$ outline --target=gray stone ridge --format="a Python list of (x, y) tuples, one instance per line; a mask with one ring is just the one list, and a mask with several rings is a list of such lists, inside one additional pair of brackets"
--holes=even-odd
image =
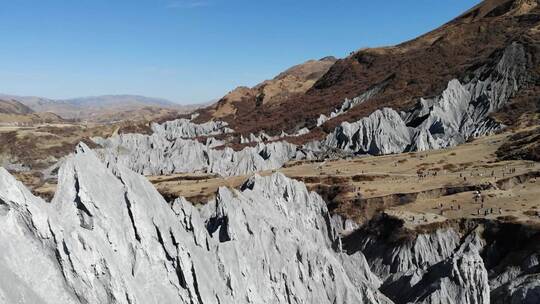
[(151, 127), (154, 133), (159, 134), (168, 139), (183, 138), (193, 138), (207, 136), (212, 136), (230, 133), (234, 132), (234, 130), (228, 127), (228, 123), (221, 121), (211, 121), (201, 124), (197, 124), (187, 119), (178, 119), (176, 120), (168, 121), (161, 124), (154, 123)]
[[(525, 225), (521, 226), (501, 223), (497, 221), (476, 223), (464, 230), (450, 224), (397, 241), (394, 235), (400, 231), (379, 233), (396, 223), (384, 214), (342, 238), (343, 250), (348, 256), (361, 252), (372, 272), (381, 282), (379, 290), (396, 304), (419, 303), (441, 304), (446, 303), (522, 303), (529, 304), (538, 303), (539, 296), (540, 248), (537, 243), (538, 230)], [(510, 235), (514, 235), (516, 240), (506, 240)], [(376, 227), (375, 231), (369, 227)]]
[(393, 109), (387, 108), (377, 110), (369, 116), (353, 123), (345, 122), (338, 126), (321, 144), (311, 144), (322, 149), (332, 148), (359, 154), (381, 154), (398, 153), (406, 151), (420, 151), (444, 148), (463, 143), (469, 138), (492, 134), (503, 127), (489, 117), (490, 113), (499, 109), (527, 82), (527, 54), (522, 44), (512, 43), (504, 51), (495, 65), (478, 68), (468, 80), (460, 81), (456, 79), (450, 81), (446, 89), (438, 96), (427, 99), (420, 99), (416, 107), (406, 112), (399, 113)]
[(374, 97), (382, 91), (388, 84), (391, 79), (390, 77), (382, 82), (370, 88), (360, 95), (352, 99), (346, 98), (341, 105), (337, 108), (328, 116), (321, 114), (317, 120), (317, 126), (320, 126), (329, 120), (346, 113), (351, 109), (360, 105)]
[(221, 149), (214, 147), (215, 139), (209, 137), (204, 144), (197, 140), (180, 138), (168, 139), (158, 132), (151, 135), (133, 134), (116, 135), (106, 139), (100, 138), (92, 139), (104, 148), (97, 150), (101, 158), (107, 162), (121, 164), (137, 172), (147, 175), (157, 175), (175, 173), (182, 173), (201, 172), (228, 176), (243, 175), (255, 172), (280, 168), (288, 161), (294, 159), (304, 159), (312, 157), (310, 153), (291, 143), (283, 142), (259, 143), (253, 147), (246, 147), (239, 152), (227, 147)]
[[(480, 225), (468, 232), (460, 232), (449, 226), (422, 233), (405, 241), (390, 242), (362, 227), (354, 227), (330, 214), (323, 199), (300, 182), (292, 180), (279, 173), (266, 177), (252, 176), (238, 189), (219, 188), (215, 198), (198, 208), (183, 198), (167, 203), (147, 179), (120, 164), (105, 164), (85, 145), (81, 144), (74, 155), (68, 157), (60, 168), (57, 191), (50, 204), (36, 197), (4, 169), (0, 167), (0, 303), (127, 303), (326, 303), (331, 304), (374, 303), (395, 304), (418, 303), (441, 304), (538, 303), (539, 251), (521, 250), (515, 258), (506, 257), (500, 243), (485, 241)], [(338, 233), (350, 229), (346, 236)]]
[[(377, 290), (377, 281), (360, 253), (350, 257), (343, 257), (332, 248), (337, 237), (324, 201), (317, 194), (308, 191), (302, 183), (291, 180), (280, 174), (264, 177), (254, 176), (239, 190), (220, 188), (216, 198), (199, 209), (182, 198), (168, 204), (145, 178), (121, 165), (105, 166), (92, 151), (81, 145), (75, 155), (68, 157), (60, 170), (58, 191), (50, 204), (34, 196), (4, 169), (0, 167), (0, 250), (0, 303), (200, 303), (392, 303)], [(344, 260), (360, 267), (358, 272), (347, 272), (344, 268)]]

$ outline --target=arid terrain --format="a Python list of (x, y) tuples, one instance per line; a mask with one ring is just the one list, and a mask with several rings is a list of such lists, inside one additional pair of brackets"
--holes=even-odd
[[(46, 122), (42, 120), (30, 120), (36, 114), (15, 115), (16, 121), (9, 121), (4, 124), (0, 123), (0, 164), (14, 174), (23, 182), (32, 189), (42, 187), (37, 191), (45, 197), (51, 198), (55, 187), (50, 185), (50, 181), (55, 183), (58, 166), (66, 156), (72, 153), (77, 145), (82, 142), (94, 148), (98, 146), (90, 139), (94, 137), (108, 137), (116, 134), (129, 133), (149, 133), (151, 122), (178, 116), (175, 114), (171, 117), (167, 111), (163, 112), (159, 110), (160, 115), (154, 116), (150, 119), (146, 116), (129, 116), (129, 119), (113, 123), (83, 123), (70, 121), (59, 118), (58, 122)], [(47, 191), (41, 188), (49, 187)]]
[[(528, 223), (540, 223), (540, 164), (534, 161), (520, 160), (499, 160), (496, 153), (512, 134), (505, 133), (482, 138), (451, 149), (374, 157), (370, 156), (351, 159), (302, 162), (292, 162), (285, 165), (282, 169), (260, 172), (264, 176), (278, 171), (294, 179), (304, 182), (308, 187), (328, 200), (330, 211), (361, 223), (371, 218), (377, 213), (383, 212), (404, 220), (408, 226), (423, 225), (448, 219), (471, 218), (498, 218), (503, 220)], [(149, 176), (148, 178), (165, 197), (171, 199), (182, 196), (193, 202), (205, 203), (213, 197), (219, 187), (240, 187), (249, 176), (237, 176), (226, 178), (197, 174), (175, 174), (164, 176)], [(474, 199), (474, 191), (480, 191), (484, 201)]]
[[(417, 38), (395, 46), (360, 50), (343, 59), (328, 57), (299, 64), (252, 88), (240, 87), (228, 93), (217, 103), (196, 111), (195, 122), (224, 120), (234, 129), (232, 134), (218, 134), (215, 138), (226, 139), (219, 148), (230, 147), (237, 151), (254, 146), (254, 142), (240, 143), (238, 135), (259, 132), (294, 131), (301, 127), (310, 127), (307, 134), (282, 138), (298, 145), (323, 137), (342, 122), (357, 120), (383, 107), (391, 107), (398, 110), (412, 107), (418, 97), (436, 95), (453, 76), (465, 81), (477, 66), (493, 65), (504, 44), (516, 40), (526, 44), (531, 53), (536, 53), (537, 43), (536, 17), (538, 8), (527, 1), (488, 0), (439, 28)], [(535, 97), (538, 79), (537, 57), (529, 59), (532, 67), (526, 85), (502, 108), (489, 115), (497, 121), (505, 123), (507, 131), (497, 135), (483, 137), (453, 148), (379, 156), (346, 157), (315, 160), (289, 161), (280, 169), (259, 171), (259, 175), (269, 175), (277, 171), (303, 182), (327, 200), (331, 212), (361, 223), (382, 212), (404, 220), (409, 225), (421, 225), (446, 219), (475, 217), (504, 219), (524, 222), (537, 220), (536, 179), (539, 156), (539, 99)], [(37, 194), (51, 200), (55, 190), (54, 165), (74, 150), (75, 146), (81, 141), (93, 148), (100, 147), (90, 138), (132, 133), (151, 134), (150, 124), (174, 120), (191, 108), (181, 109), (164, 100), (131, 95), (101, 96), (59, 101), (35, 97), (4, 96), (5, 100), (0, 102), (0, 135), (2, 163)], [(205, 203), (213, 197), (219, 187), (239, 187), (251, 174), (222, 177), (217, 174), (193, 173), (175, 173), (147, 176), (168, 201), (181, 196), (198, 203)], [(381, 89), (360, 106), (348, 109), (344, 114), (313, 127), (317, 115), (330, 113), (345, 98), (351, 98), (378, 85)], [(485, 204), (472, 203), (474, 191), (481, 191)], [(209, 137), (201, 135), (198, 140), (203, 143)]]
[(394, 46), (358, 49), (344, 58), (327, 57), (298, 64), (257, 85), (233, 89), (214, 104), (182, 108), (162, 99), (131, 95), (109, 95), (63, 100), (2, 95), (0, 102), (0, 257), (0, 303), (71, 303), (79, 304), (124, 303), (209, 303), (418, 304), (538, 304), (540, 292), (540, 0), (486, 0), (443, 25), (412, 40)]

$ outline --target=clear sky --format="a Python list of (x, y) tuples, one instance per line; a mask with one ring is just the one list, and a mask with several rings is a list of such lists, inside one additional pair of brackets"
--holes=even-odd
[(109, 0), (2, 0), (0, 6), (0, 93), (63, 98), (107, 94), (137, 94), (165, 98), (182, 103), (204, 102), (221, 96), (239, 85), (253, 85), (265, 79), (271, 78), (288, 67), (305, 61), (331, 55), (342, 57), (359, 48), (395, 44), (415, 37), (448, 21), (476, 4), (479, 0), (395, 0), (375, 1), (351, 0)]

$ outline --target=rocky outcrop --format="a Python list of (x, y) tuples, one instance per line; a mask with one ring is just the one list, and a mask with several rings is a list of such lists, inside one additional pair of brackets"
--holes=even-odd
[(493, 303), (538, 303), (540, 287), (539, 289), (538, 279), (540, 275), (540, 232), (537, 227), (533, 226), (507, 223), (493, 223), (487, 228), (484, 234), (486, 239), (489, 240), (487, 244), (483, 249), (482, 255), (489, 273), (489, 279), (491, 290), (491, 296)]
[[(266, 143), (261, 141), (278, 139), (282, 136), (290, 136), (285, 133), (279, 137), (274, 138), (262, 133), (259, 137), (251, 135), (250, 139), (259, 143), (253, 147), (249, 146), (239, 151), (224, 146), (227, 141), (218, 139), (213, 136), (233, 132), (225, 122), (213, 121), (202, 124), (196, 124), (184, 118), (159, 124), (153, 124), (152, 128), (154, 132), (150, 135), (136, 134), (126, 134), (114, 135), (108, 138), (95, 137), (91, 139), (103, 149), (96, 150), (101, 158), (108, 163), (119, 163), (139, 173), (147, 175), (153, 175), (200, 172), (213, 173), (225, 176), (243, 175), (255, 172), (280, 168), (286, 162), (293, 159), (309, 159), (314, 156), (310, 151), (284, 141), (278, 141)], [(298, 134), (310, 131), (306, 129), (301, 129)], [(242, 142), (251, 141), (242, 137)]]
[[(429, 234), (420, 234), (412, 241), (399, 243), (381, 239), (371, 234), (364, 234), (358, 231), (359, 235), (352, 235), (346, 240), (347, 246), (350, 246), (351, 241), (361, 246), (352, 251), (360, 251), (364, 253), (369, 262), (372, 266), (372, 270), (383, 280), (393, 280), (392, 276), (398, 276), (418, 270), (424, 270), (450, 257), (459, 244), (461, 236), (451, 229), (441, 229)], [(356, 238), (360, 235), (360, 239)]]
[(252, 133), (245, 137), (242, 135), (240, 135), (240, 143), (243, 144), (254, 142), (262, 142), (269, 141), (277, 139), (276, 138), (267, 134), (264, 132), (260, 132), (256, 135)]
[(404, 151), (411, 141), (411, 135), (408, 128), (397, 112), (388, 108), (384, 108), (373, 113), (368, 117), (354, 123), (345, 122), (336, 128), (333, 133), (329, 134), (324, 142), (322, 143), (323, 147), (328, 147), (337, 148), (346, 152), (375, 154), (373, 155), (384, 154), (399, 153)]
[(405, 303), (409, 302), (416, 303), (475, 303), (490, 304), (490, 290), (487, 271), (477, 248), (471, 247), (469, 244), (465, 243), (449, 258), (429, 268), (424, 273), (418, 272), (408, 282), (411, 287), (405, 297), (402, 290), (394, 290), (393, 293), (399, 298), (404, 298), (408, 300), (396, 301), (399, 303)]
[(298, 130), (294, 133), (293, 134), (289, 134), (283, 131), (278, 135), (274, 136), (271, 136), (262, 131), (255, 135), (251, 132), (246, 138), (242, 135), (240, 135), (240, 143), (243, 144), (257, 142), (275, 141), (288, 137), (296, 137), (304, 135), (309, 133), (311, 131), (307, 128), (305, 127)]
[(198, 209), (183, 198), (167, 203), (146, 179), (117, 162), (103, 164), (93, 152), (81, 144), (77, 153), (64, 161), (59, 173), (57, 192), (50, 204), (34, 196), (4, 170), (0, 169), (0, 247), (2, 254), (0, 261), (0, 299), (6, 303), (28, 302), (43, 303), (489, 303), (491, 297), (495, 303), (536, 303), (538, 296), (539, 251), (537, 230), (514, 225), (503, 226), (486, 223), (466, 231), (445, 223), (423, 232), (402, 232), (399, 221), (387, 216), (377, 218), (359, 229), (347, 220), (329, 214), (325, 202), (301, 183), (277, 174), (267, 177), (253, 176), (238, 190), (220, 188), (215, 198)]
[(400, 234), (399, 223), (389, 218), (383, 217), (374, 221), (345, 238), (344, 243), (345, 251), (350, 254), (358, 252), (363, 252), (372, 270), (382, 281), (380, 290), (396, 303), (490, 303), (490, 289), (487, 271), (480, 253), (484, 245), (479, 230), (473, 230), (468, 236), (463, 236), (451, 227), (435, 229), (433, 232), (421, 233), (414, 236), (405, 236), (413, 232), (404, 232), (401, 239), (396, 235)]
[[(68, 158), (60, 170), (58, 191), (50, 204), (33, 195), (4, 170), (0, 168), (0, 246), (2, 250), (0, 298), (3, 303), (307, 303), (392, 303), (373, 286), (378, 282), (359, 252), (352, 258), (341, 255), (332, 248), (336, 238), (325, 203), (317, 194), (308, 191), (304, 185), (278, 174), (263, 178), (256, 176), (247, 181), (240, 191), (221, 188), (215, 199), (198, 210), (182, 198), (168, 204), (146, 179), (120, 165), (105, 166), (86, 146), (79, 146), (77, 154)], [(361, 271), (346, 271), (343, 265), (359, 265)]]
[[(412, 112), (405, 119), (409, 125), (415, 125), (421, 122), (417, 129), (423, 130), (424, 134), (413, 143), (416, 150), (424, 150), (436, 148), (442, 148), (464, 142), (469, 138), (491, 134), (502, 127), (487, 115), (499, 109), (527, 82), (527, 68), (528, 60), (524, 46), (514, 42), (507, 47), (494, 67), (485, 66), (473, 72), (472, 79), (463, 84), (456, 80), (450, 81), (446, 90), (439, 96), (430, 100), (424, 100), (420, 102), (421, 107)], [(425, 137), (433, 138), (433, 141), (425, 141)]]
[(308, 153), (299, 150), (297, 146), (286, 142), (259, 143), (254, 147), (247, 147), (239, 152), (227, 147), (220, 149), (215, 148), (214, 140), (209, 140), (206, 145), (196, 140), (178, 138), (171, 140), (159, 133), (155, 133), (149, 136), (138, 134), (127, 134), (115, 136), (106, 139), (100, 138), (94, 138), (95, 142), (104, 148), (97, 152), (107, 163), (119, 163), (137, 172), (147, 175), (199, 172), (214, 173), (224, 176), (242, 175), (255, 172), (280, 168), (286, 162), (292, 159), (310, 157)]
[(538, 281), (540, 270), (540, 235), (538, 227), (522, 224), (493, 221), (462, 220), (458, 222), (434, 223), (412, 230), (403, 227), (402, 221), (386, 213), (373, 219), (365, 225), (342, 238), (342, 247), (345, 254), (352, 255), (358, 252), (363, 253), (373, 273), (381, 280), (380, 291), (397, 303), (537, 303), (539, 294)]
[[(466, 142), (470, 138), (491, 134), (504, 127), (490, 118), (489, 114), (500, 109), (528, 81), (527, 74), (528, 56), (523, 45), (514, 42), (505, 49), (494, 64), (482, 66), (474, 71), (466, 79), (461, 81), (454, 79), (449, 82), (446, 89), (438, 96), (427, 99), (421, 98), (415, 107), (408, 111), (399, 113), (391, 108), (385, 108), (377, 110), (367, 117), (352, 123), (344, 122), (339, 126), (322, 141), (306, 144), (305, 148), (321, 153), (333, 149), (337, 149), (348, 153), (376, 155), (445, 148)], [(321, 115), (317, 121), (317, 126), (323, 125), (328, 120), (340, 115), (370, 99), (384, 89), (385, 81), (352, 100), (348, 99), (328, 117)], [(255, 141), (261, 140), (253, 135)], [(309, 133), (308, 129), (302, 133)]]
[(176, 119), (178, 120), (168, 121), (161, 124), (152, 124), (152, 129), (154, 133), (162, 136), (169, 140), (179, 138), (192, 138), (204, 136), (212, 136), (234, 132), (234, 130), (228, 128), (228, 123), (221, 121), (211, 121), (201, 124), (197, 124), (187, 119)]
[(540, 275), (539, 273), (521, 276), (506, 284), (499, 289), (495, 290), (492, 303), (495, 304), (503, 304), (507, 303), (516, 304), (527, 304), (540, 303)]
[(391, 78), (389, 78), (381, 83), (374, 86), (370, 88), (363, 93), (356, 97), (351, 99), (347, 98), (344, 100), (340, 107), (337, 108), (328, 116), (321, 114), (317, 120), (317, 126), (320, 126), (325, 123), (325, 122), (343, 114), (344, 114), (351, 109), (362, 104), (375, 96), (383, 90), (386, 86)]
[(421, 99), (415, 107), (408, 112), (398, 113), (391, 109), (379, 110), (355, 123), (344, 122), (329, 135), (323, 143), (323, 147), (336, 148), (355, 153), (383, 154), (443, 148), (463, 143), (469, 138), (491, 134), (503, 127), (490, 118), (489, 114), (501, 108), (527, 81), (527, 74), (528, 56), (523, 45), (514, 42), (503, 51), (495, 65), (486, 65), (474, 71), (467, 79), (460, 81), (456, 79), (449, 82), (447, 88), (437, 97), (426, 99)]

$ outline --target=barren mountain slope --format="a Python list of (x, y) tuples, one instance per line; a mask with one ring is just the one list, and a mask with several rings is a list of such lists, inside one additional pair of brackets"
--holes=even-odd
[(47, 112), (35, 112), (30, 108), (23, 104), (15, 100), (0, 100), (0, 125), (28, 124), (45, 123), (59, 123), (63, 122), (63, 119), (57, 115), (53, 113)]
[(267, 80), (259, 84), (252, 88), (244, 87), (239, 87), (230, 92), (221, 99), (218, 103), (200, 111), (200, 115), (199, 121), (211, 119), (215, 118), (219, 119), (227, 117), (233, 119), (238, 111), (242, 112), (244, 107), (254, 108), (263, 105), (269, 108), (274, 108), (294, 97), (304, 93), (311, 88), (318, 79), (327, 72), (330, 67), (335, 63), (336, 59), (333, 57), (326, 57), (319, 60), (310, 60), (301, 64), (292, 67), (281, 73), (271, 80)]
[[(523, 113), (535, 113), (540, 108), (536, 92), (540, 91), (538, 86), (540, 75), (538, 60), (540, 9), (535, 1), (511, 0), (487, 0), (457, 18), (435, 30), (413, 40), (391, 47), (364, 49), (355, 52), (346, 58), (337, 61), (306, 93), (289, 95), (277, 105), (273, 103), (257, 102), (257, 94), (241, 94), (241, 101), (235, 101), (234, 110), (220, 114), (220, 118), (230, 123), (231, 127), (240, 133), (247, 134), (264, 130), (270, 134), (285, 131), (297, 130), (305, 126), (314, 127), (320, 114), (327, 115), (343, 103), (345, 98), (353, 98), (378, 85), (382, 87), (381, 91), (359, 107), (352, 109), (343, 115), (326, 123), (323, 127), (327, 132), (343, 121), (354, 121), (366, 116), (383, 107), (390, 107), (398, 110), (411, 108), (422, 97), (430, 97), (441, 93), (451, 79), (466, 80), (473, 70), (481, 66), (492, 64), (499, 56), (505, 47), (516, 41), (526, 46), (530, 69), (530, 82), (527, 88), (522, 89), (501, 112), (497, 117), (508, 124), (515, 123)], [(211, 117), (207, 115), (212, 109), (201, 110), (200, 122)], [(321, 137), (323, 132), (312, 131), (309, 137), (317, 136)], [(220, 103), (226, 104), (227, 96)]]
[(31, 113), (34, 111), (33, 110), (21, 103), (15, 100), (0, 100), (0, 113), (5, 114), (22, 114), (22, 115)]

